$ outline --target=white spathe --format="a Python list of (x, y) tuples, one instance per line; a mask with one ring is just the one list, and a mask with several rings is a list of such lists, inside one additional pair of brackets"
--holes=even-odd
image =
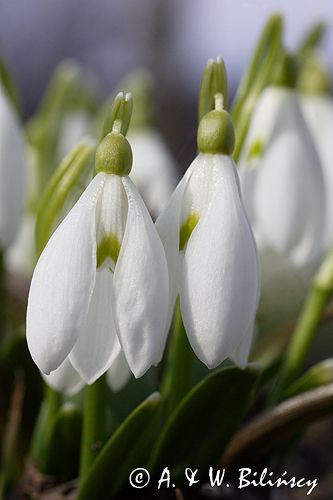
[(330, 96), (322, 94), (310, 95), (306, 94), (301, 96), (301, 104), (303, 113), (320, 157), (322, 164), (325, 183), (327, 205), (326, 214), (326, 221), (324, 241), (324, 249), (325, 253), (332, 248), (333, 244), (333, 151), (333, 101)]
[(6, 249), (13, 241), (16, 235), (21, 219), (25, 205), (26, 197), (26, 147), (23, 129), (11, 105), (4, 89), (0, 83), (0, 249)]
[[(189, 341), (198, 358), (210, 368), (214, 368), (229, 356), (242, 367), (246, 365), (250, 348), (255, 315), (258, 303), (260, 287), (260, 273), (255, 242), (245, 212), (240, 195), (238, 177), (233, 160), (229, 157), (224, 155), (199, 154), (187, 171), (173, 194), (165, 211), (157, 220), (156, 225), (165, 248), (170, 273), (169, 326), (176, 298), (179, 291), (182, 316)], [(180, 231), (182, 226), (193, 213), (200, 219), (192, 232), (184, 249), (179, 251)]]
[[(161, 347), (165, 342), (165, 328), (169, 288), (167, 265), (163, 248), (150, 216), (130, 178), (98, 173), (91, 182), (76, 204), (51, 237), (38, 262), (33, 275), (28, 301), (27, 320), (27, 340), (32, 357), (40, 369), (47, 374), (57, 369), (67, 357), (81, 377), (88, 383), (92, 383), (111, 366), (122, 350), (130, 368), (136, 377), (142, 376), (150, 366), (158, 361)], [(97, 269), (97, 246), (109, 235), (115, 236), (121, 244), (119, 255), (115, 263), (109, 258)]]
[(144, 128), (128, 133), (128, 139), (132, 147), (133, 155), (133, 164), (130, 176), (138, 188), (152, 216), (155, 218), (163, 211), (176, 185), (176, 168), (175, 163), (171, 155), (159, 133), (151, 128)]

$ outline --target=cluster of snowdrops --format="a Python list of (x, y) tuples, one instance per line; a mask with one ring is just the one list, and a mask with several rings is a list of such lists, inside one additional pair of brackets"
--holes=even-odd
[[(222, 456), (254, 399), (261, 365), (271, 375), (261, 378), (272, 387), (269, 406), (306, 391), (333, 382), (332, 361), (323, 361), (298, 379), (320, 320), (332, 297), (333, 275), (331, 248), (333, 244), (333, 142), (333, 101), (329, 94), (329, 77), (318, 48), (323, 28), (315, 25), (295, 54), (288, 54), (282, 43), (283, 20), (277, 14), (268, 21), (231, 106), (228, 102), (226, 70), (222, 58), (208, 61), (200, 84), (197, 155), (177, 185), (177, 166), (152, 120), (152, 76), (144, 70), (132, 72), (99, 110), (92, 92), (75, 63), (65, 62), (58, 68), (37, 112), (24, 128), (18, 117), (16, 95), (11, 80), (6, 77), (0, 87), (0, 241), (2, 265), (11, 273), (31, 280), (27, 307), (26, 336), (28, 349), (45, 382), (45, 396), (34, 431), (30, 453), (40, 471), (64, 480), (77, 476), (76, 469), (58, 471), (58, 448), (80, 449), (80, 499), (99, 491), (114, 495), (125, 485), (131, 468), (149, 463), (152, 470), (172, 464), (177, 471), (183, 463), (201, 465)], [(126, 388), (156, 367), (159, 394), (145, 400), (117, 426), (106, 417), (113, 406), (111, 394), (126, 393)], [(140, 425), (146, 428), (146, 442), (120, 466), (122, 435), (134, 436)], [(212, 438), (210, 448), (196, 455), (175, 438), (184, 431), (189, 441)], [(182, 424), (193, 408), (206, 424), (198, 437)], [(216, 404), (234, 414), (234, 420), (216, 430)], [(3, 343), (14, 333), (3, 313)], [(69, 429), (80, 428), (78, 443), (72, 443), (74, 433), (60, 433), (59, 429)], [(191, 374), (201, 363), (213, 372), (199, 370), (197, 386)], [(4, 489), (13, 481), (12, 473), (4, 467)], [(158, 440), (155, 432), (163, 421), (163, 431)], [(304, 315), (313, 319), (310, 326), (301, 321)], [(314, 283), (307, 301), (303, 301), (313, 279)], [(260, 364), (248, 366), (249, 356)], [(300, 321), (295, 321), (303, 303)]]

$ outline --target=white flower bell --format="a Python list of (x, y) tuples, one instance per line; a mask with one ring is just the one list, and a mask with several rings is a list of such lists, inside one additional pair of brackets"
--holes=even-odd
[(281, 254), (286, 254), (295, 265), (302, 266), (319, 258), (322, 253), (322, 243), (325, 221), (325, 205), (326, 201), (321, 163), (301, 111), (297, 93), (291, 89), (272, 86), (266, 88), (259, 99), (254, 112), (245, 144), (239, 161), (241, 166), (240, 175), (242, 189), (249, 217), (253, 225), (258, 245), (261, 250), (268, 247)]
[(177, 295), (179, 291), (182, 316), (189, 341), (198, 358), (210, 368), (214, 368), (228, 357), (242, 367), (246, 365), (251, 344), (255, 315), (259, 298), (260, 276), (255, 242), (246, 216), (240, 194), (238, 176), (231, 155), (234, 145), (234, 133), (229, 115), (221, 108), (207, 113), (200, 122), (198, 133), (198, 144), (200, 152), (187, 171), (173, 194), (165, 211), (158, 219), (156, 224), (164, 246), (169, 266), (170, 282), (169, 324)]
[[(71, 363), (68, 356), (59, 367), (48, 375), (41, 372), (41, 374), (45, 382), (53, 389), (63, 394), (70, 396), (74, 395), (81, 391), (85, 385), (84, 381), (80, 376)], [(121, 350), (119, 354), (115, 359), (106, 374), (107, 383), (113, 392), (117, 392), (124, 388), (130, 378), (132, 373), (128, 365), (125, 356)]]
[(132, 161), (132, 153), (128, 142), (117, 127), (103, 139), (96, 152), (96, 175), (76, 204), (51, 237), (38, 262), (33, 277), (28, 301), (27, 322), (27, 339), (31, 355), (40, 369), (47, 374), (57, 369), (67, 358), (78, 373), (87, 383), (91, 383), (110, 368), (122, 350), (132, 372), (138, 377), (144, 374), (151, 365), (158, 362), (161, 349), (165, 342), (165, 329), (169, 288), (167, 266), (163, 247), (145, 205), (128, 175)]
[(323, 172), (325, 183), (325, 188), (327, 205), (326, 210), (326, 222), (324, 240), (324, 249), (325, 253), (332, 248), (333, 244), (333, 150), (333, 100), (329, 95), (323, 94), (306, 94), (301, 97), (302, 109), (308, 126), (322, 163)]
[(26, 150), (24, 134), (23, 130), (15, 113), (11, 105), (4, 89), (0, 82), (0, 249), (6, 249), (13, 241), (16, 235), (24, 209), (26, 196)]
[(158, 132), (150, 128), (143, 128), (132, 132), (127, 135), (133, 151), (133, 167), (130, 176), (138, 188), (152, 216), (156, 218), (162, 212), (166, 205), (176, 184), (176, 168), (171, 155)]

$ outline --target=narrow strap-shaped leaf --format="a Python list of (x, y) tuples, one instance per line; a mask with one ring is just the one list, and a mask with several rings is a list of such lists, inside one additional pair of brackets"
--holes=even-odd
[(95, 498), (101, 500), (109, 500), (126, 484), (131, 471), (137, 467), (143, 467), (147, 461), (157, 432), (159, 421), (160, 411), (160, 398), (159, 394), (155, 393), (134, 410), (108, 441), (99, 455), (96, 459), (89, 473), (79, 489), (78, 500), (90, 500)]
[(254, 366), (250, 366), (243, 371), (236, 367), (224, 368), (208, 376), (196, 386), (191, 391), (182, 401), (172, 414), (166, 424), (154, 449), (150, 465), (150, 469), (156, 473), (167, 464), (173, 471), (175, 475), (183, 471), (185, 467), (195, 467), (202, 468), (214, 464), (238, 427), (241, 419), (249, 406), (258, 377), (259, 371)]
[(80, 448), (80, 441), (82, 425), (82, 412), (74, 405), (70, 403), (65, 403), (58, 412), (55, 419), (45, 461), (42, 465), (41, 471), (45, 474), (56, 476), (57, 478), (65, 481), (76, 477), (78, 472)]
[(326, 384), (333, 383), (333, 358), (329, 358), (313, 366), (292, 384), (287, 388), (283, 395), (283, 399), (286, 399)]
[(317, 420), (333, 414), (333, 382), (331, 384), (312, 390), (287, 400), (258, 418), (251, 422), (238, 432), (229, 444), (222, 456), (220, 464), (223, 467), (234, 465), (240, 463), (245, 463), (254, 457), (257, 461), (264, 455), (275, 448), (284, 439), (294, 435), (308, 425)]
[(70, 194), (79, 181), (84, 175), (91, 163), (94, 151), (94, 144), (90, 141), (83, 141), (68, 154), (55, 171), (47, 187), (44, 192), (39, 204), (36, 221), (36, 244), (39, 255), (41, 253), (55, 228), (56, 223)]

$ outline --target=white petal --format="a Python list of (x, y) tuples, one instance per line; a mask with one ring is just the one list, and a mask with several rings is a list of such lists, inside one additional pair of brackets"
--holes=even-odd
[(322, 163), (325, 185), (327, 206), (326, 219), (325, 239), (324, 244), (324, 254), (333, 246), (333, 198), (332, 194), (333, 190), (333, 143), (332, 139), (333, 135), (333, 100), (329, 97), (325, 95), (304, 95), (301, 100), (302, 108), (306, 121), (311, 133)]
[(254, 241), (239, 194), (234, 164), (230, 158), (220, 155), (198, 155), (203, 167), (212, 178), (209, 204), (192, 233), (186, 248), (180, 287), (180, 300), (184, 325), (191, 345), (198, 357), (210, 368), (216, 367), (227, 357), (233, 354), (253, 323), (258, 301), (260, 279), (257, 256)]
[(6, 93), (0, 83), (0, 248), (5, 249), (13, 242), (22, 216), (26, 200), (26, 148), (23, 130), (8, 100)]
[(163, 247), (147, 209), (131, 180), (127, 177), (123, 177), (122, 181), (128, 197), (128, 214), (125, 232), (114, 276), (114, 290), (115, 294), (114, 309), (114, 317), (119, 338), (127, 361), (132, 371), (136, 377), (142, 376), (156, 360), (165, 341), (165, 328), (167, 316), (168, 298), (169, 290), (167, 265)]
[(57, 149), (58, 149), (57, 154), (58, 160), (61, 161), (74, 147), (78, 145), (79, 141), (85, 136), (89, 134), (91, 130), (91, 126), (90, 122), (89, 115), (81, 109), (77, 111), (73, 111), (69, 113), (62, 119), (59, 139)]
[(96, 380), (109, 368), (120, 353), (120, 345), (116, 333), (112, 313), (111, 305), (113, 298), (113, 273), (107, 268), (96, 273), (96, 281), (94, 291), (90, 303), (88, 312), (83, 329), (69, 356), (74, 367), (87, 384), (91, 384)]
[(270, 244), (279, 252), (287, 252), (295, 263), (301, 265), (314, 258), (321, 252), (321, 243), (324, 229), (325, 201), (325, 195), (322, 171), (318, 157), (307, 131), (302, 126), (291, 128), (286, 127), (271, 142), (263, 159), (257, 178), (255, 190), (255, 202), (254, 206), (258, 228), (265, 236), (266, 242)]
[(85, 384), (79, 375), (75, 370), (67, 357), (60, 366), (50, 374), (46, 375), (41, 372), (41, 374), (45, 382), (52, 388), (57, 391), (66, 395), (71, 396), (76, 394), (83, 388)]
[(179, 253), (179, 237), (180, 233), (183, 198), (184, 192), (187, 186), (196, 162), (193, 162), (186, 172), (173, 193), (166, 208), (156, 221), (155, 225), (161, 240), (164, 247), (166, 257), (168, 266), (169, 278), (169, 294), (168, 317), (166, 325), (166, 334), (168, 333), (172, 320), (176, 300), (178, 295), (180, 271), (183, 259), (183, 253)]
[(120, 176), (111, 174), (106, 176), (105, 184), (97, 206), (97, 213), (96, 217), (97, 221), (97, 241), (100, 242), (105, 238), (107, 238), (111, 233), (116, 236), (120, 243), (122, 242), (126, 224), (127, 216), (127, 207), (128, 205), (126, 193), (121, 180)]
[[(290, 98), (290, 91), (285, 89), (273, 86), (268, 86), (262, 93), (256, 103), (247, 135), (239, 159), (239, 166), (247, 168), (254, 168), (258, 166), (262, 155), (265, 151), (266, 147), (270, 140), (277, 121), (282, 109), (287, 109)], [(253, 146), (255, 145), (263, 150), (257, 155), (253, 155)]]
[(125, 357), (121, 350), (119, 354), (110, 367), (107, 372), (107, 381), (109, 386), (113, 392), (117, 392), (121, 390), (128, 382), (132, 374)]
[(105, 181), (105, 174), (99, 174), (92, 181), (79, 200), (53, 234), (45, 248), (38, 262), (33, 275), (29, 294), (27, 316), (27, 340), (31, 355), (41, 371), (47, 374), (56, 369), (65, 359), (73, 347), (85, 323), (89, 305), (96, 279), (96, 226), (95, 215), (97, 200)]
[(147, 129), (130, 133), (128, 139), (131, 145), (133, 153), (133, 164), (130, 176), (139, 190), (152, 216), (156, 218), (162, 211), (166, 205), (176, 184), (176, 169), (175, 164), (167, 148), (159, 134), (152, 129)]
[(229, 356), (232, 361), (242, 369), (243, 369), (247, 366), (250, 352), (253, 339), (254, 329), (254, 324), (251, 324), (248, 330), (245, 334), (240, 343), (232, 355)]
[(30, 213), (26, 213), (23, 217), (18, 232), (14, 241), (6, 253), (6, 263), (10, 271), (23, 276), (27, 278), (31, 277), (35, 260), (35, 256), (36, 252), (35, 247), (35, 217)]

